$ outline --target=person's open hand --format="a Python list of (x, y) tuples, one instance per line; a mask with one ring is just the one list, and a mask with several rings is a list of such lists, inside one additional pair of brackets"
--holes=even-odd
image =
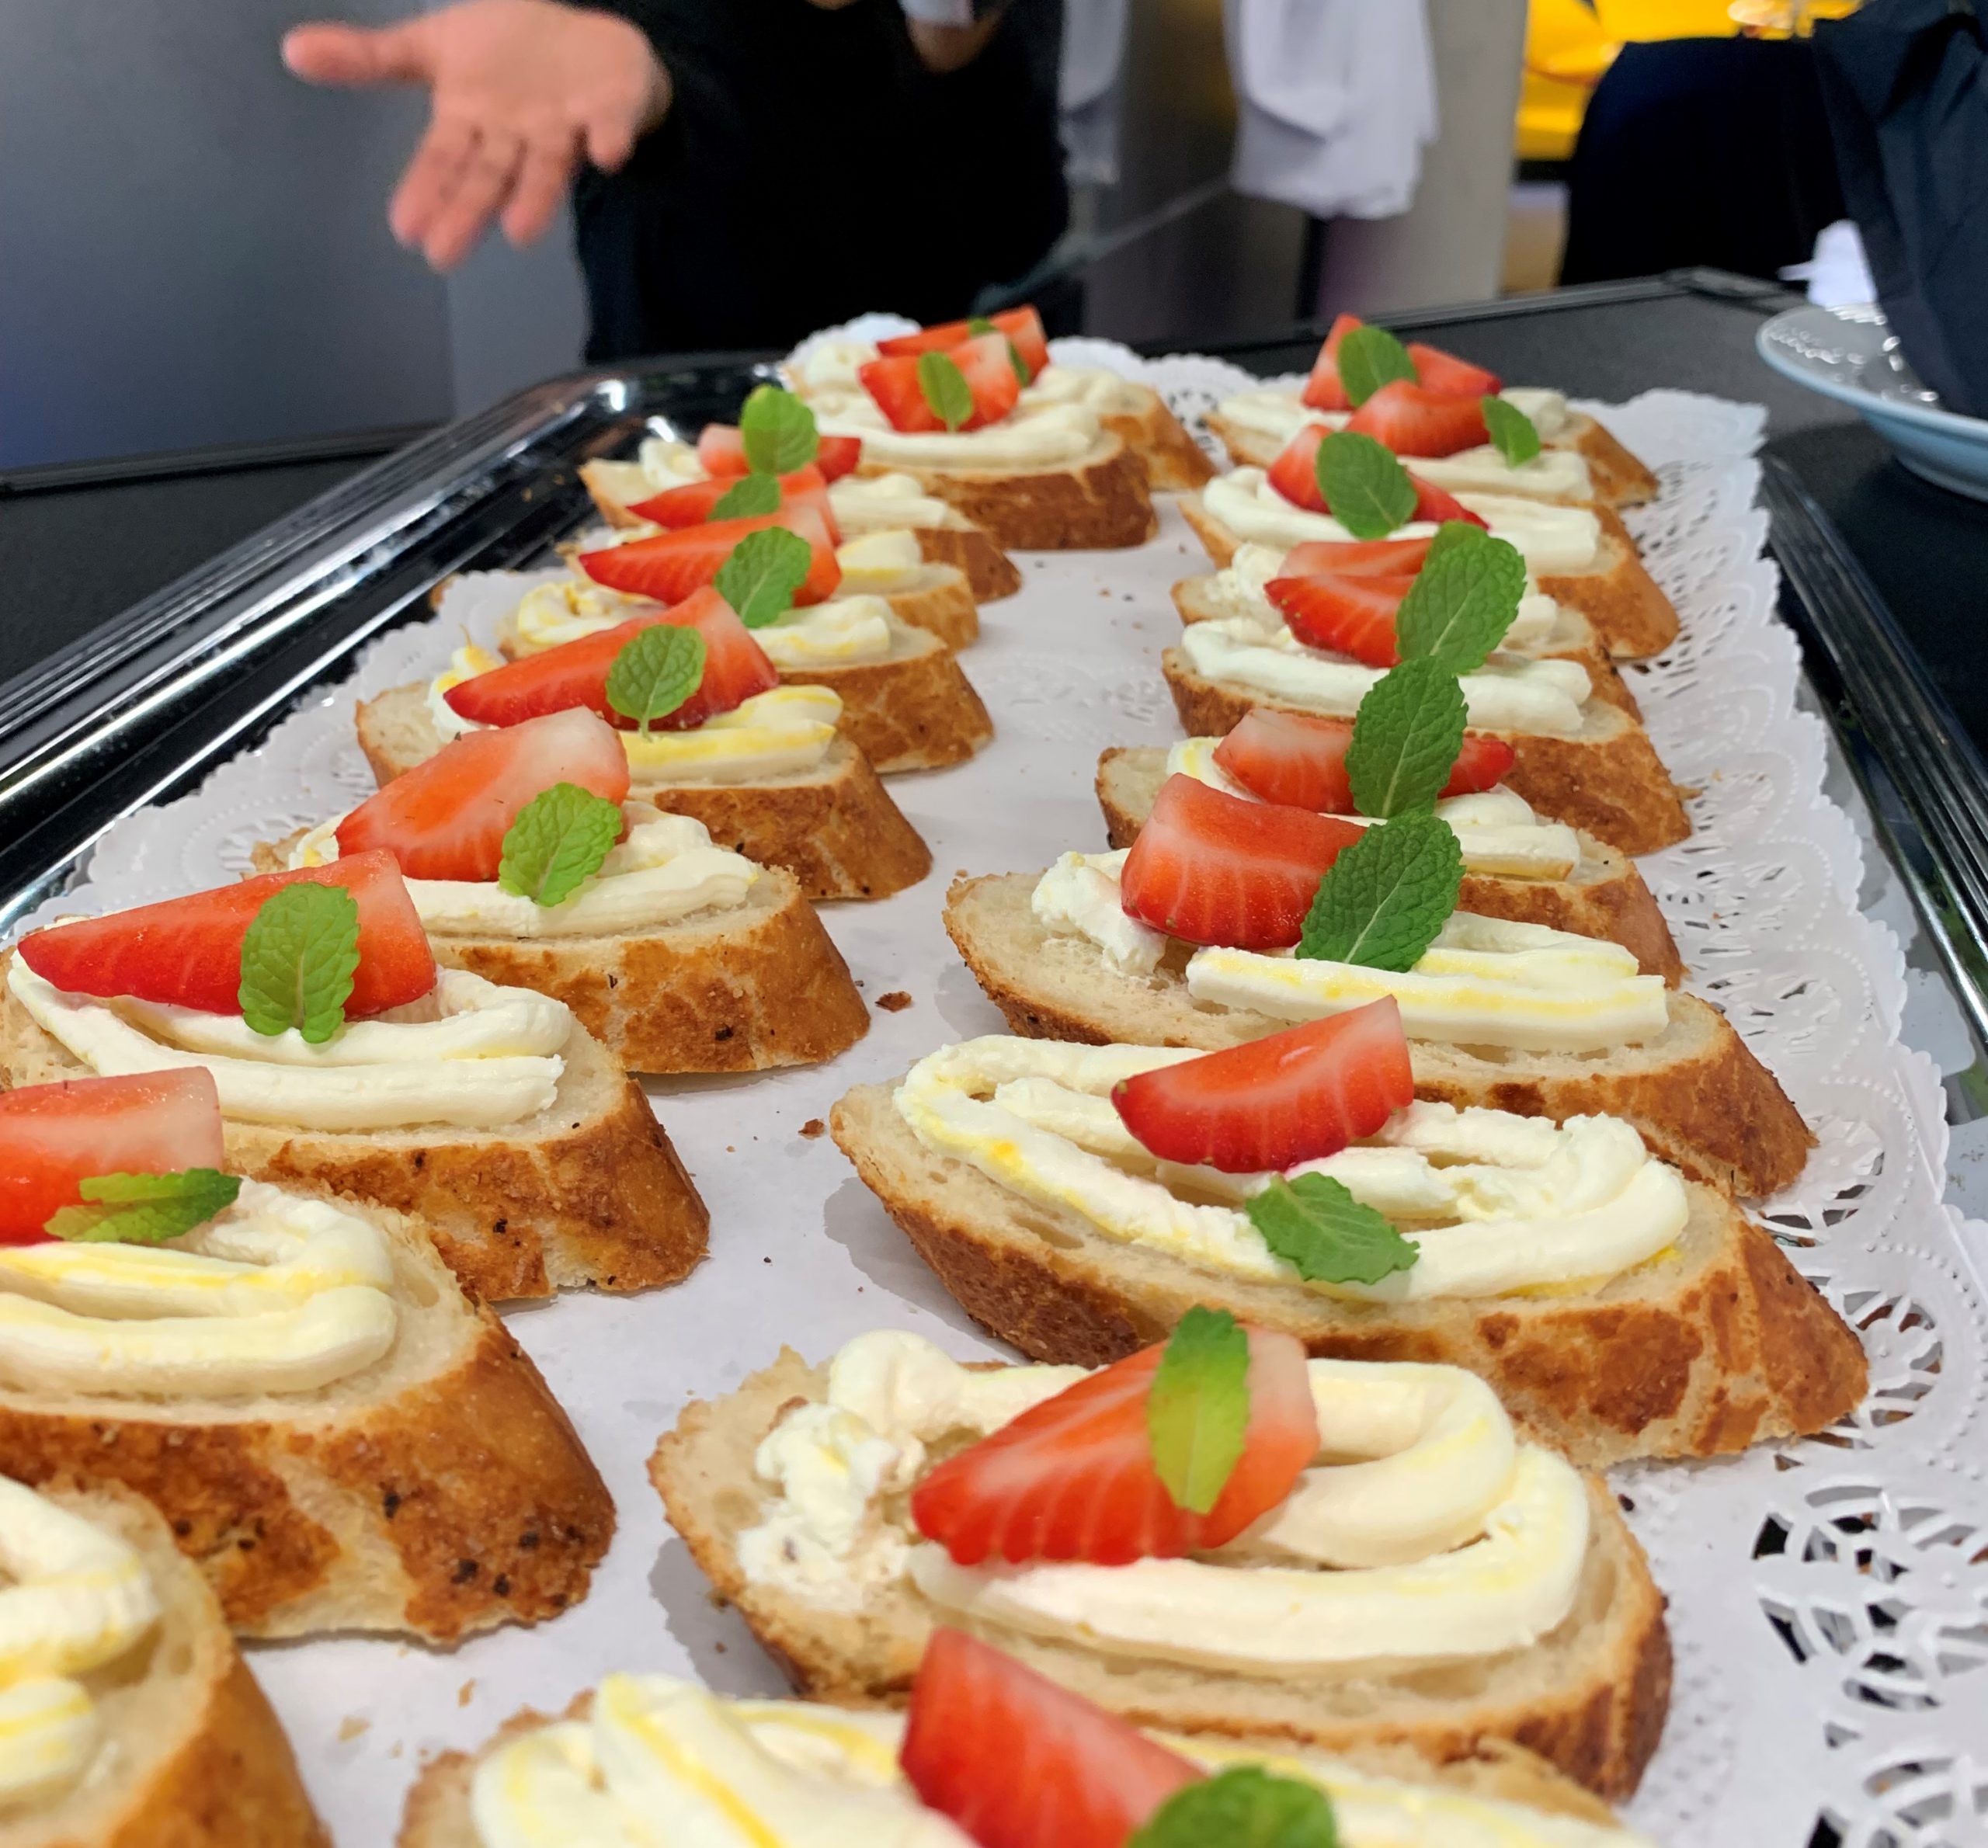
[(328, 84), (422, 83), (432, 91), (432, 120), (389, 205), (389, 224), (402, 245), (419, 246), (434, 268), (449, 269), (465, 257), (494, 215), (513, 245), (528, 242), (547, 228), (582, 157), (611, 172), (627, 161), (639, 136), (662, 118), (669, 101), (669, 78), (642, 32), (617, 16), (540, 0), (464, 0), (461, 4), (378, 30), (331, 23), (299, 26), (285, 36), (281, 50), (290, 70), (310, 82)]

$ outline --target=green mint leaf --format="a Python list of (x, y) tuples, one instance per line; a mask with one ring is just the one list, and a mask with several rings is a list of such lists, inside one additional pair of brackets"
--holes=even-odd
[(777, 512), (781, 503), (782, 491), (777, 475), (754, 472), (739, 478), (712, 505), (707, 518), (712, 520), (760, 516)]
[(521, 810), (504, 835), (498, 881), (500, 888), (545, 908), (561, 904), (597, 871), (620, 835), (624, 816), (619, 805), (572, 783), (562, 782), (540, 791)]
[(748, 397), (740, 413), (741, 437), (749, 467), (752, 473), (777, 476), (791, 472), (814, 461), (818, 452), (818, 437), (814, 412), (801, 399), (781, 387), (770, 384), (759, 386)]
[(1349, 331), (1340, 341), (1337, 357), (1340, 380), (1349, 401), (1357, 408), (1384, 385), (1402, 379), (1413, 383), (1419, 378), (1415, 364), (1400, 342), (1392, 334), (1378, 326), (1363, 325)]
[(278, 888), (262, 903), (245, 933), (241, 948), (241, 980), (237, 997), (245, 1022), (255, 1032), (272, 1037), (295, 1026), (307, 1043), (320, 1044), (332, 1038), (342, 1024), (360, 958), (360, 921), (356, 899), (347, 888), (332, 884), (302, 881)]
[(1314, 460), (1319, 490), (1333, 517), (1357, 540), (1381, 539), (1412, 519), (1417, 501), (1416, 489), (1399, 460), (1377, 440), (1363, 433), (1341, 430), (1327, 436), (1319, 444)]
[(746, 535), (718, 569), (714, 585), (749, 629), (771, 624), (787, 611), (811, 568), (812, 550), (806, 539), (784, 527), (768, 527)]
[(1327, 1792), (1310, 1784), (1275, 1775), (1256, 1765), (1236, 1765), (1177, 1789), (1129, 1839), (1125, 1848), (1342, 1848), (1333, 1808)]
[(1322, 1173), (1304, 1173), (1288, 1181), (1280, 1176), (1246, 1202), (1244, 1210), (1274, 1255), (1292, 1266), (1305, 1281), (1375, 1284), (1392, 1273), (1409, 1269), (1418, 1261), (1419, 1252), (1378, 1210), (1360, 1203), (1341, 1181)]
[(982, 316), (975, 316), (968, 318), (967, 324), (969, 337), (977, 337), (998, 331), (996, 323), (990, 318)]
[(1378, 680), (1360, 702), (1345, 762), (1354, 801), (1359, 812), (1380, 820), (1432, 807), (1448, 782), (1462, 745), (1467, 719), (1466, 700), (1457, 677), (1441, 660), (1426, 657), (1405, 660)]
[(620, 650), (609, 670), (605, 688), (607, 701), (617, 713), (638, 721), (640, 731), (646, 736), (650, 722), (675, 711), (697, 690), (704, 675), (707, 651), (703, 636), (694, 629), (663, 622), (639, 631)]
[(927, 405), (949, 431), (958, 430), (968, 421), (973, 412), (972, 392), (958, 364), (944, 352), (928, 352), (919, 356), (917, 368), (918, 381)]
[(1454, 673), (1465, 674), (1479, 668), (1508, 632), (1525, 591), (1526, 568), (1522, 557), (1513, 545), (1465, 522), (1445, 523), (1396, 612), (1397, 647), (1402, 658), (1438, 658)]
[(79, 1188), (84, 1204), (62, 1207), (50, 1218), (43, 1229), (53, 1238), (66, 1241), (155, 1243), (179, 1235), (211, 1219), (235, 1202), (241, 1185), (239, 1179), (208, 1169), (191, 1169), (161, 1174), (118, 1172), (82, 1179)]
[(1406, 813), (1369, 828), (1361, 839), (1342, 852), (1322, 880), (1308, 914), (1296, 954), (1299, 957), (1344, 962), (1395, 972), (1409, 971), (1427, 950), (1455, 907), (1462, 877), (1461, 849), (1455, 832), (1430, 811)]
[(1507, 463), (1516, 467), (1534, 458), (1540, 453), (1541, 445), (1538, 429), (1527, 415), (1500, 396), (1488, 394), (1481, 398), (1481, 408), (1491, 441)]
[(1155, 1470), (1176, 1506), (1204, 1515), (1215, 1506), (1243, 1451), (1250, 1412), (1247, 1378), (1249, 1356), (1247, 1335), (1230, 1314), (1197, 1306), (1188, 1310), (1170, 1338), (1150, 1388), (1147, 1406), (1148, 1433)]

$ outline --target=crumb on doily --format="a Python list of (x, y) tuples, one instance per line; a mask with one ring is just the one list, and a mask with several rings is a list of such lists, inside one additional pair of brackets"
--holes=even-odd
[(360, 1737), (370, 1729), (372, 1721), (368, 1718), (356, 1714), (349, 1714), (341, 1721), (337, 1736), (339, 1742), (348, 1742)]
[(467, 1707), (474, 1698), (477, 1684), (476, 1679), (472, 1677), (465, 1680), (457, 1690), (457, 1698), (459, 1707)]
[(801, 1126), (798, 1133), (803, 1138), (810, 1140), (818, 1138), (825, 1132), (825, 1124), (822, 1119), (816, 1117), (809, 1119)]
[(902, 1011), (913, 1006), (913, 997), (905, 991), (897, 990), (885, 993), (877, 999), (876, 1006), (886, 1011), (894, 1013)]

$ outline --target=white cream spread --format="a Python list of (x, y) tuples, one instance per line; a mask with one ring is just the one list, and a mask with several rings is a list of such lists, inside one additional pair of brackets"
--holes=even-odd
[(917, 577), (924, 569), (923, 551), (916, 533), (905, 527), (865, 531), (839, 546), (836, 556), (841, 577), (838, 595), (847, 598), (865, 593), (887, 596), (905, 587), (906, 580)]
[(1241, 1206), (1274, 1177), (1182, 1166), (1152, 1157), (1124, 1127), (1109, 1092), (1122, 1079), (1201, 1055), (1186, 1051), (1123, 1046), (1090, 1047), (995, 1036), (944, 1047), (916, 1064), (894, 1095), (898, 1111), (924, 1147), (962, 1162), (1030, 1201), (1077, 1213), (1107, 1238), (1229, 1275), (1355, 1301), (1392, 1302), (1491, 1297), (1601, 1281), (1646, 1262), (1672, 1243), (1688, 1217), (1687, 1197), (1677, 1172), (1649, 1156), (1634, 1127), (1612, 1117), (1584, 1115), (1562, 1122), (1419, 1101), (1395, 1114), (1376, 1137), (1289, 1172), (1327, 1174), (1393, 1221), (1419, 1253), (1416, 1263), (1375, 1284), (1309, 1282), (1272, 1252)]
[(429, 995), (345, 1026), (324, 1044), (308, 1044), (295, 1029), (269, 1037), (254, 1032), (241, 1017), (123, 998), (107, 999), (62, 992), (33, 972), (17, 954), (9, 966), (9, 987), (33, 1019), (74, 1057), (103, 1076), (200, 1066), (214, 1075), (225, 1117), (338, 1133), (439, 1124), (490, 1129), (523, 1121), (552, 1105), (574, 1020), (564, 1003), (527, 990), (498, 986), (462, 971), (442, 970)]
[(973, 430), (905, 432), (897, 431), (866, 392), (858, 391), (826, 390), (810, 398), (822, 433), (861, 438), (866, 460), (909, 467), (1000, 468), (1051, 467), (1083, 458), (1097, 446), (1102, 429), (1097, 411), (1078, 400), (1030, 405), (1025, 399), (1002, 420)]
[(871, 476), (848, 475), (829, 485), (828, 498), (838, 526), (845, 533), (864, 534), (905, 529), (932, 528), (959, 523), (959, 518), (944, 501), (924, 493), (915, 477), (898, 471)]
[[(1589, 1546), (1588, 1492), (1577, 1472), (1552, 1454), (1519, 1443), (1489, 1389), (1458, 1368), (1315, 1360), (1308, 1363), (1320, 1429), (1319, 1461), (1302, 1472), (1283, 1506), (1229, 1547), (1187, 1559), (1144, 1559), (1117, 1568), (1068, 1563), (963, 1568), (911, 1529), (902, 1499), (923, 1471), (932, 1444), (964, 1434), (985, 1435), (1070, 1384), (1079, 1370), (1027, 1367), (970, 1372), (919, 1336), (881, 1332), (850, 1342), (831, 1363), (826, 1401), (791, 1409), (759, 1446), (755, 1471), (770, 1492), (764, 1519), (739, 1541), (746, 1577), (827, 1609), (860, 1609), (875, 1586), (909, 1581), (943, 1612), (1109, 1654), (1256, 1673), (1496, 1655), (1527, 1648), (1562, 1623), (1571, 1608)], [(841, 1459), (874, 1446), (876, 1464), (859, 1471)]]

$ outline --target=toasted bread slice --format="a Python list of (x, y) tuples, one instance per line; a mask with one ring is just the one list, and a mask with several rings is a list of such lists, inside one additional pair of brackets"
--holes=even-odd
[[(636, 933), (530, 940), (428, 933), (436, 962), (504, 985), (532, 989), (561, 1001), (629, 1071), (659, 1074), (740, 1072), (822, 1062), (846, 1050), (867, 1033), (869, 1016), (843, 959), (789, 872), (765, 867), (742, 904)], [(283, 871), (301, 832), (280, 843), (258, 845), (251, 855), (255, 872)]]
[(6, 1848), (332, 1848), (305, 1791), (289, 1742), (224, 1623), (213, 1594), (195, 1567), (179, 1556), (162, 1521), (141, 1499), (114, 1488), (64, 1486), (45, 1491), (50, 1500), (134, 1546), (144, 1561), (161, 1614), (155, 1630), (127, 1655), (80, 1676), (95, 1705), (102, 1741), (94, 1759), (71, 1787), (46, 1799), (9, 1809), (0, 1833)]
[(884, 596), (899, 622), (931, 634), (953, 651), (967, 647), (978, 639), (980, 631), (978, 608), (966, 572), (957, 564), (928, 561), (891, 578), (875, 592)]
[(784, 684), (819, 685), (833, 690), (844, 702), (839, 729), (855, 745), (878, 775), (946, 767), (966, 760), (992, 740), (994, 728), (984, 705), (948, 646), (926, 630), (893, 621), (889, 655), (881, 659), (845, 664), (818, 664), (780, 672)]
[[(1575, 1056), (1413, 1040), (1410, 1049), (1418, 1097), (1561, 1120), (1589, 1112), (1614, 1115), (1634, 1124), (1652, 1151), (1691, 1176), (1741, 1195), (1767, 1195), (1799, 1175), (1816, 1140), (1780, 1086), (1715, 1008), (1687, 992), (1669, 992), (1667, 1026), (1655, 1039), (1604, 1053)], [(1183, 977), (1188, 946), (1176, 943), (1152, 978), (1119, 974), (1086, 939), (1047, 932), (1030, 908), (1037, 874), (1008, 874), (955, 881), (947, 895), (946, 926), (973, 974), (1018, 1034), (1036, 1038), (1219, 1049), (1284, 1030), (1291, 1021), (1194, 1000)]]
[(150, 1501), (169, 1523), (180, 1551), (200, 1567), (238, 1633), (271, 1638), (356, 1630), (402, 1633), (443, 1645), (504, 1623), (544, 1621), (581, 1600), (615, 1530), (615, 1509), (604, 1484), (532, 1361), (490, 1310), (466, 1297), (415, 1221), (343, 1197), (334, 1204), (370, 1219), (388, 1238), (400, 1329), (388, 1355), (368, 1368), (316, 1391), (247, 1398), (41, 1392), (0, 1386), (0, 1472), (35, 1485), (67, 1478), (117, 1485)]
[[(1656, 902), (1633, 862), (1589, 834), (1580, 835), (1580, 860), (1566, 880), (1527, 879), (1465, 872), (1458, 902), (1460, 908), (1484, 915), (1535, 924), (1619, 943), (1636, 955), (1642, 972), (1661, 975), (1668, 985), (1677, 986), (1684, 971), (1677, 947)], [(1167, 752), (1159, 747), (1110, 748), (1100, 756), (1095, 785), (1112, 848), (1129, 848), (1166, 777)]]
[(975, 603), (983, 604), (1012, 596), (1020, 589), (1023, 581), (1020, 570), (989, 532), (950, 506), (948, 523), (937, 526), (920, 526), (912, 529), (917, 537), (923, 558), (930, 564), (954, 567), (963, 573)]
[(1145, 467), (1149, 487), (1155, 491), (1184, 491), (1199, 488), (1215, 474), (1215, 465), (1159, 394), (1148, 386), (1128, 380), (1121, 382), (1128, 408), (1102, 413), (1100, 421), (1106, 429), (1120, 436), (1139, 458)]
[[(1436, 1765), (1408, 1746), (1372, 1746), (1335, 1753), (1329, 1759), (1295, 1750), (1286, 1738), (1243, 1738), (1223, 1742), (1223, 1749), (1260, 1756), (1274, 1772), (1288, 1775), (1312, 1767), (1324, 1773), (1339, 1770), (1515, 1805), (1544, 1815), (1569, 1818), (1604, 1828), (1618, 1825), (1609, 1808), (1534, 1753), (1503, 1741), (1486, 1737), (1467, 1755)], [(481, 1763), (502, 1746), (552, 1723), (551, 1717), (526, 1709), (513, 1717), (478, 1751), (446, 1752), (427, 1762), (408, 1794), (395, 1848), (483, 1848), (470, 1809), (473, 1782)], [(584, 1719), (592, 1710), (593, 1691), (589, 1689), (571, 1703), (563, 1718)]]
[[(764, 866), (784, 867), (798, 880), (808, 899), (882, 898), (919, 881), (931, 870), (930, 851), (893, 802), (860, 750), (838, 736), (816, 769), (728, 783), (634, 781), (631, 795), (667, 811), (687, 815), (704, 822), (718, 846), (732, 849)], [(422, 686), (419, 683), (395, 688), (358, 706), (356, 715), (360, 745), (377, 781), (383, 786), (442, 748)]]
[[(1633, 719), (1641, 720), (1640, 707), (1586, 618), (1571, 607), (1562, 606), (1552, 629), (1539, 645), (1527, 651), (1539, 658), (1565, 659), (1576, 662), (1588, 672), (1594, 697), (1618, 707)], [(1204, 575), (1176, 582), (1171, 589), (1173, 602), (1184, 625), (1221, 618), (1229, 613), (1212, 595), (1216, 581), (1211, 575)]]
[[(1437, 1760), (1467, 1755), (1485, 1738), (1510, 1740), (1546, 1759), (1566, 1775), (1605, 1797), (1632, 1792), (1661, 1733), (1668, 1702), (1671, 1659), (1660, 1595), (1606, 1487), (1590, 1478), (1590, 1547), (1573, 1611), (1528, 1650), (1463, 1663), (1251, 1676), (1121, 1658), (989, 1628), (982, 1633), (1025, 1662), (1139, 1724), (1192, 1734), (1277, 1738), (1327, 1751), (1404, 1743)], [(763, 1519), (768, 1494), (753, 1470), (755, 1449), (788, 1406), (826, 1398), (827, 1367), (811, 1367), (791, 1350), (721, 1401), (691, 1403), (656, 1448), (649, 1469), (669, 1517), (721, 1597), (736, 1606), (758, 1637), (808, 1697), (858, 1705), (902, 1703), (940, 1611), (905, 1579), (883, 1587), (855, 1612), (825, 1609), (746, 1579), (737, 1552), (739, 1535)]]
[(983, 529), (1003, 547), (1037, 550), (1124, 548), (1142, 544), (1158, 530), (1143, 462), (1123, 438), (1107, 429), (1088, 454), (1070, 462), (1038, 468), (920, 467), (864, 462), (858, 471), (865, 474), (903, 473), (917, 479), (923, 492), (944, 501)]
[[(1490, 732), (1513, 747), (1517, 759), (1503, 780), (1541, 813), (1580, 828), (1626, 854), (1651, 853), (1688, 837), (1692, 830), (1677, 791), (1640, 722), (1615, 705), (1591, 699), (1582, 709), (1583, 729), (1573, 738), (1537, 733)], [(1165, 649), (1160, 661), (1183, 729), (1190, 735), (1221, 735), (1232, 729), (1249, 710), (1260, 706), (1302, 713), (1308, 709), (1235, 683), (1208, 679), (1196, 672), (1183, 649)]]
[[(562, 1053), (564, 1068), (552, 1106), (534, 1117), (493, 1131), (435, 1126), (364, 1133), (328, 1132), (230, 1120), (224, 1126), (226, 1155), (232, 1171), (280, 1186), (349, 1197), (419, 1219), (452, 1270), (476, 1294), (491, 1301), (548, 1296), (560, 1288), (586, 1287), (623, 1293), (678, 1282), (705, 1256), (709, 1222), (704, 1205), (639, 1086), (592, 1034), (577, 1024)], [(9, 988), (0, 999), (0, 1063), (8, 1088), (89, 1076), (90, 1069), (40, 1026)]]
[(1107, 1236), (1079, 1212), (1023, 1198), (964, 1162), (925, 1148), (893, 1104), (890, 1086), (857, 1087), (835, 1106), (829, 1124), (838, 1146), (960, 1304), (992, 1332), (1037, 1361), (1100, 1366), (1161, 1339), (1194, 1304), (1228, 1308), (1241, 1320), (1291, 1332), (1315, 1355), (1361, 1360), (1409, 1360), (1461, 1366), (1486, 1379), (1534, 1433), (1585, 1467), (1600, 1468), (1639, 1456), (1708, 1456), (1824, 1428), (1858, 1404), (1868, 1385), (1865, 1356), (1856, 1336), (1764, 1233), (1712, 1188), (1692, 1186), (1691, 1221), (1675, 1245), (1659, 1257), (1597, 1287), (1548, 1294), (1384, 1304), (1340, 1300), (1304, 1286), (1246, 1280)]
[[(1600, 541), (1594, 561), (1578, 571), (1533, 573), (1538, 591), (1584, 616), (1609, 654), (1616, 658), (1642, 658), (1660, 653), (1675, 640), (1678, 631), (1677, 613), (1644, 565), (1618, 516), (1611, 509), (1597, 504), (1591, 508), (1601, 524)], [(1209, 512), (1198, 494), (1182, 495), (1179, 508), (1218, 566), (1229, 564), (1242, 540)]]

